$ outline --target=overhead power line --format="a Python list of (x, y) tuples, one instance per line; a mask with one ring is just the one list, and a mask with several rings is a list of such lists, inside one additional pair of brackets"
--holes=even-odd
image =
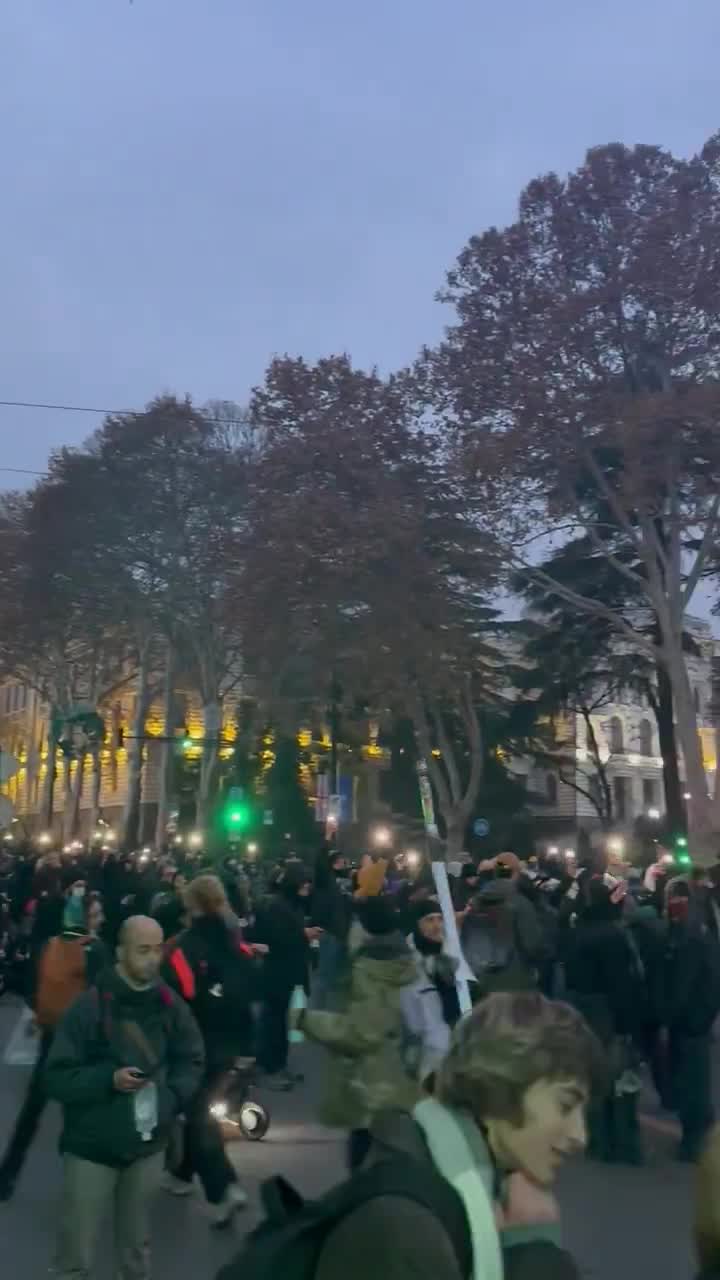
[[(0, 408), (34, 409), (58, 412), (83, 414), (143, 417), (154, 411), (152, 410), (112, 409), (80, 405), (0, 399)], [(248, 426), (247, 418), (222, 417), (209, 415), (199, 410), (205, 421), (218, 425), (233, 426)], [(21, 475), (45, 476), (48, 472), (35, 469), (0, 465), (0, 472)]]
[(28, 475), (43, 476), (47, 474), (47, 472), (33, 469), (4, 466), (0, 466), (0, 471), (10, 473)]
[[(143, 417), (152, 414), (156, 410), (148, 409), (142, 410), (92, 407), (90, 406), (0, 399), (0, 408), (14, 408), (35, 409), (59, 412), (102, 415)], [(208, 422), (228, 426), (235, 425), (244, 426), (248, 425), (248, 419), (243, 417), (238, 418), (214, 416), (204, 413), (201, 408), (195, 411)]]

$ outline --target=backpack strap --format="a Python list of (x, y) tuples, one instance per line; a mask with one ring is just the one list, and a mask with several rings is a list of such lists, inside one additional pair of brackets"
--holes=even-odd
[(300, 1234), (313, 1241), (317, 1260), (333, 1229), (355, 1211), (377, 1198), (397, 1197), (413, 1201), (432, 1214), (450, 1239), (463, 1280), (469, 1280), (473, 1273), (473, 1252), (470, 1228), (462, 1200), (453, 1188), (433, 1167), (410, 1156), (399, 1153), (367, 1166), (313, 1205), (305, 1205), (299, 1193), (282, 1179), (273, 1179), (262, 1187), (262, 1196), (270, 1211), (270, 1227), (291, 1223), (295, 1213), (311, 1210)]
[(186, 1001), (192, 1001), (197, 993), (195, 975), (192, 968), (180, 946), (176, 946), (169, 957), (169, 963), (178, 982), (181, 994)]

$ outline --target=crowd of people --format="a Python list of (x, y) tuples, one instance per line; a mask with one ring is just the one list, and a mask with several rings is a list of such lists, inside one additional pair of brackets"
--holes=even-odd
[[(720, 1008), (720, 867), (679, 873), (668, 854), (644, 874), (608, 869), (597, 856), (579, 868), (549, 854), (521, 862), (512, 852), (454, 866), (444, 915), (434, 868), (417, 855), (367, 854), (356, 867), (337, 849), (322, 847), (308, 866), (293, 854), (272, 865), (255, 856), (231, 854), (213, 869), (197, 855), (9, 853), (0, 867), (6, 977), (32, 1009), (39, 1032), (38, 1054), (24, 1101), (0, 1158), (0, 1200), (12, 1199), (46, 1103), (53, 1099), (62, 1107), (63, 1198), (56, 1269), (62, 1280), (93, 1276), (101, 1221), (112, 1203), (118, 1277), (139, 1280), (148, 1276), (149, 1206), (156, 1186), (186, 1196), (198, 1178), (215, 1227), (229, 1224), (248, 1199), (227, 1151), (215, 1103), (236, 1063), (255, 1061), (263, 1088), (288, 1092), (302, 1084), (289, 1048), (303, 1037), (324, 1049), (325, 1073), (318, 1119), (346, 1134), (348, 1182), (311, 1210), (297, 1203), (280, 1226), (267, 1224), (223, 1275), (228, 1280), (279, 1275), (358, 1280), (380, 1270), (386, 1278), (560, 1280), (578, 1273), (559, 1243), (552, 1183), (559, 1164), (585, 1147), (601, 1162), (643, 1163), (639, 1093), (651, 1081), (659, 1104), (680, 1120), (679, 1160), (698, 1162), (712, 1126), (711, 1033)], [(720, 1234), (707, 1187), (719, 1162), (716, 1141), (705, 1156), (698, 1214), (701, 1262), (712, 1271)], [(473, 1012), (461, 1013), (463, 983)]]

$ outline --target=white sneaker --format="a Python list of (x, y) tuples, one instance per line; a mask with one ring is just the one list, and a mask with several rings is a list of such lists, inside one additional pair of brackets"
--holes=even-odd
[(188, 1182), (173, 1175), (167, 1170), (163, 1175), (161, 1182), (162, 1189), (171, 1194), (177, 1197), (185, 1197), (191, 1195), (193, 1190), (192, 1182)]
[(247, 1194), (236, 1180), (229, 1185), (221, 1202), (214, 1207), (213, 1220), (213, 1225), (219, 1228), (229, 1224), (235, 1212), (245, 1207), (248, 1201)]

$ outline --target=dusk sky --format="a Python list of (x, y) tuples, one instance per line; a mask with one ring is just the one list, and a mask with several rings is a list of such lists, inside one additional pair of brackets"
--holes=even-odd
[[(588, 146), (613, 141), (657, 143), (689, 155), (720, 125), (717, 52), (720, 45), (720, 6), (716, 0), (607, 0), (601, 5), (555, 0), (495, 4), (463, 0), (116, 0), (2, 0), (0, 22), (0, 102), (2, 123), (1, 398), (132, 409), (163, 390), (244, 401), (272, 354), (349, 352), (357, 363), (389, 370), (411, 359), (422, 342), (438, 338), (445, 315), (432, 296), (469, 234), (512, 219), (521, 187), (539, 171), (575, 168)], [(0, 409), (0, 467), (43, 468), (50, 448), (84, 439), (100, 419), (52, 412)], [(5, 470), (0, 485), (19, 481)]]

